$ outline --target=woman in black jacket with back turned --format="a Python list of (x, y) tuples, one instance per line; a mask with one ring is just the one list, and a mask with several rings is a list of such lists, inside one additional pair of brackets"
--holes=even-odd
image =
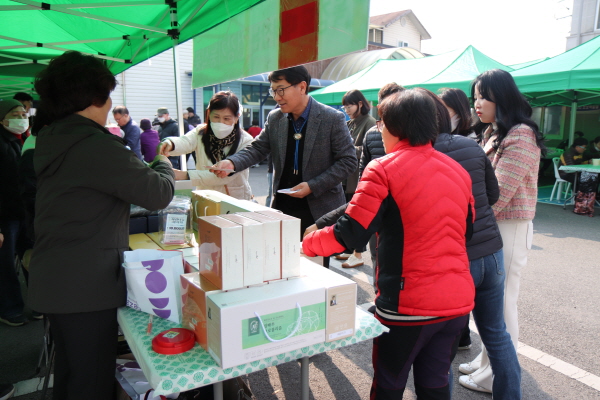
[(76, 52), (67, 52), (53, 60), (36, 78), (35, 88), (40, 97), (40, 109), (44, 110), (48, 125), (38, 133), (34, 161), (37, 183), (35, 228), (36, 242), (31, 261), (28, 302), (33, 309), (48, 315), (56, 347), (53, 399), (67, 400), (83, 398), (98, 400), (113, 399), (114, 369), (117, 345), (117, 308), (125, 305), (126, 293), (125, 278), (122, 268), (123, 252), (128, 249), (128, 228), (130, 203), (154, 210), (166, 207), (172, 199), (174, 191), (174, 172), (165, 156), (157, 156), (149, 168), (125, 147), (125, 142), (104, 128), (112, 103), (109, 96), (117, 82), (102, 60)]

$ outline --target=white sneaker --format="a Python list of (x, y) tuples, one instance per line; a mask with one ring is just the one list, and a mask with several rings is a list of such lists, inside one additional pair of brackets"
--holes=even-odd
[(476, 391), (487, 393), (492, 393), (492, 390), (486, 388), (477, 384), (472, 378), (471, 375), (464, 375), (459, 377), (459, 383), (466, 388)]
[(470, 362), (466, 363), (464, 363), (459, 365), (459, 371), (462, 373), (467, 375), (472, 374), (477, 371), (480, 367), (481, 363), (480, 359), (476, 359)]
[(353, 268), (358, 267), (364, 265), (362, 258), (358, 258), (354, 256), (354, 254), (353, 254), (351, 255), (350, 255), (346, 262), (345, 261), (342, 265), (343, 268)]
[(335, 255), (334, 258), (338, 260), (347, 260), (351, 255), (352, 254), (343, 253), (341, 254)]

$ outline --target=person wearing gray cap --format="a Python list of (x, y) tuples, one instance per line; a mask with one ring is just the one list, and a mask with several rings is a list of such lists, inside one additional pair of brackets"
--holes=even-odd
[(24, 106), (16, 99), (0, 101), (0, 161), (0, 222), (0, 321), (10, 326), (21, 326), (29, 321), (23, 313), (24, 304), (15, 267), (16, 244), (19, 233), (24, 226), (24, 211), (19, 192), (18, 168), (23, 142), (22, 134), (28, 129), (29, 125)]
[[(179, 136), (179, 127), (177, 122), (170, 117), (168, 109), (165, 107), (160, 107), (157, 111), (157, 118), (160, 124), (158, 128), (159, 138), (161, 141), (165, 138), (175, 136)], [(180, 169), (180, 157), (173, 156), (168, 158), (170, 160), (174, 169)]]

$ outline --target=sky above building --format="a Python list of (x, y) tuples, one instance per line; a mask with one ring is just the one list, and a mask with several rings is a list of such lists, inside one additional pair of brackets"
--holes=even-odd
[(429, 33), (432, 39), (422, 41), (422, 52), (435, 55), (462, 48), (471, 45), (496, 60), (507, 65), (519, 63), (546, 57), (551, 57), (566, 51), (566, 39), (570, 30), (572, 7), (572, 0), (498, 0), (494, 1), (484, 0), (371, 0), (370, 15), (373, 16), (402, 10), (411, 9)]

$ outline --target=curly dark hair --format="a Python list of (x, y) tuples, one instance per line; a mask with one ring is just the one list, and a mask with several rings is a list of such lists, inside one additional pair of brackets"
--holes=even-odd
[(46, 116), (48, 124), (85, 109), (92, 105), (100, 107), (104, 105), (109, 98), (110, 94), (116, 86), (117, 82), (113, 75), (105, 64), (103, 60), (75, 51), (69, 51), (53, 59), (46, 68), (38, 73), (34, 86), (40, 98), (39, 108), (43, 108)]

